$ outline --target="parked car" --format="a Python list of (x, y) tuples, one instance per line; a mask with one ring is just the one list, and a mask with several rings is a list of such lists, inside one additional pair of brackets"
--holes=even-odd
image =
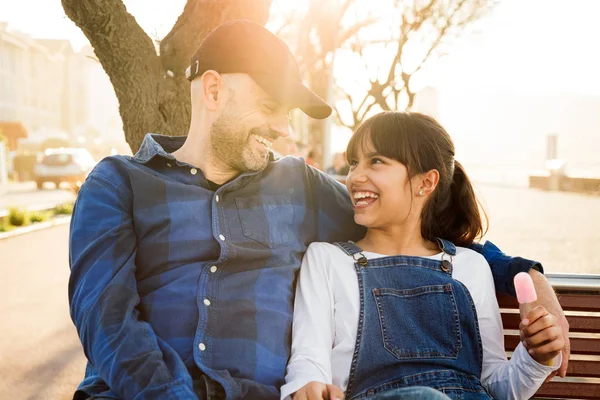
[(45, 182), (55, 182), (57, 189), (62, 181), (70, 184), (71, 188), (77, 192), (96, 163), (89, 151), (83, 148), (61, 148), (57, 149), (47, 149), (41, 161), (35, 165), (34, 171), (35, 179), (38, 189), (42, 189)]

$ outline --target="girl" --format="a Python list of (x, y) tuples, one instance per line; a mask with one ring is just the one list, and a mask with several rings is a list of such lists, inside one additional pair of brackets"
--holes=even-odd
[(347, 151), (350, 168), (346, 183), (355, 208), (355, 222), (368, 228), (366, 236), (356, 243), (314, 243), (309, 246), (301, 267), (294, 312), (292, 353), (282, 391), (282, 399), (306, 400), (343, 398), (349, 399), (378, 398), (526, 399), (532, 396), (550, 373), (560, 366), (564, 339), (554, 317), (542, 307), (535, 308), (522, 322), (522, 340), (508, 362), (505, 354), (501, 319), (490, 269), (482, 255), (465, 247), (484, 234), (483, 222), (472, 186), (463, 168), (454, 158), (454, 146), (448, 134), (433, 118), (418, 113), (386, 112), (366, 120), (351, 138)]

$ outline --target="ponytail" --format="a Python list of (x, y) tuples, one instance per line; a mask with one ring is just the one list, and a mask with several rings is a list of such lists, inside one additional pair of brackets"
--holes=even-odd
[(422, 237), (432, 241), (436, 238), (446, 239), (458, 246), (468, 246), (481, 237), (487, 232), (487, 216), (484, 210), (480, 209), (480, 205), (475, 194), (474, 189), (463, 167), (458, 161), (454, 161), (454, 170), (449, 187), (440, 187), (436, 190), (423, 211), (422, 218)]

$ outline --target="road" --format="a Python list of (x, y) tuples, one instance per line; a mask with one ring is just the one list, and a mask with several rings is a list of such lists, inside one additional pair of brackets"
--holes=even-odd
[(3, 320), (0, 329), (0, 399), (47, 400), (70, 399), (84, 372), (85, 360), (74, 326), (69, 317), (67, 293), (68, 275), (68, 224), (7, 239), (0, 241), (0, 314)]

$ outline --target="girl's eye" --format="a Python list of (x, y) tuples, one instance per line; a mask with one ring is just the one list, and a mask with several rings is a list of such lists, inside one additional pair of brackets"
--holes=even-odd
[(355, 166), (359, 163), (355, 160), (350, 160), (349, 162), (349, 166)]
[(378, 158), (374, 158), (371, 160), (372, 164), (381, 164), (384, 162), (380, 159)]

